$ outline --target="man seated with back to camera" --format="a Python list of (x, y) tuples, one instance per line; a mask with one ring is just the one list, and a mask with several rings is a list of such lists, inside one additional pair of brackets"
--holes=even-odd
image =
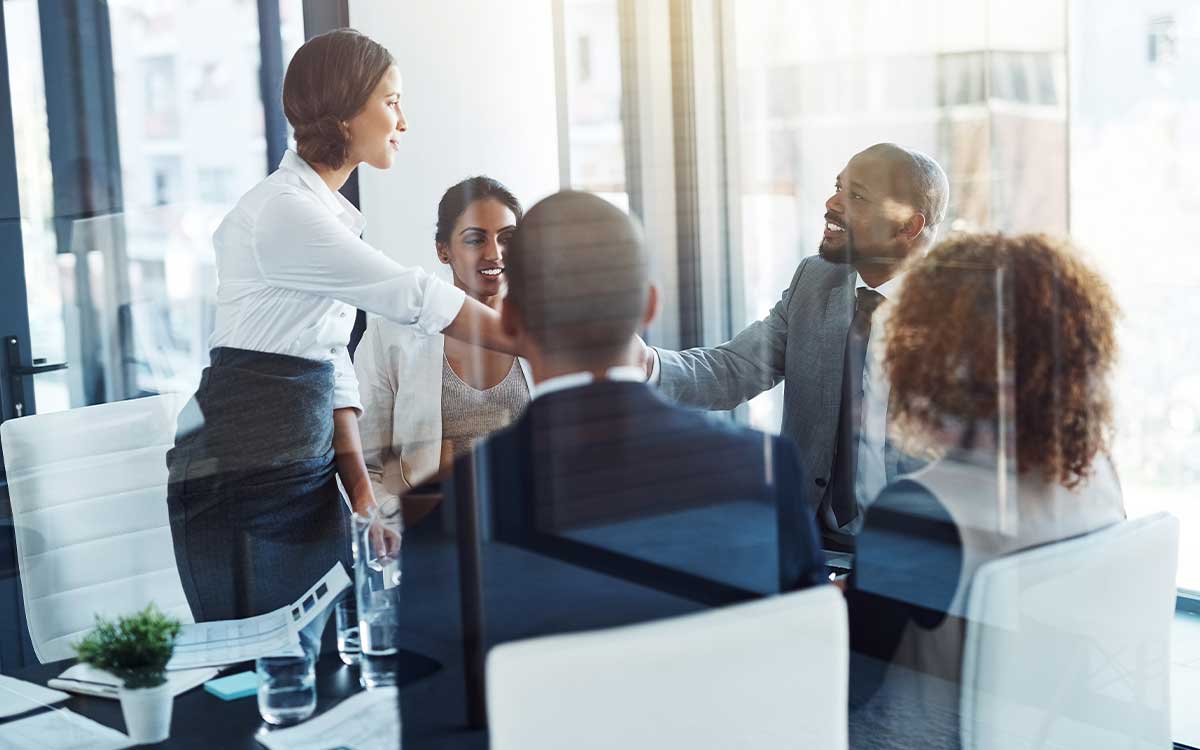
[(493, 507), (497, 540), (522, 545), (543, 532), (553, 533), (567, 526), (721, 503), (728, 499), (765, 501), (778, 510), (781, 589), (804, 588), (824, 581), (824, 563), (813, 513), (804, 503), (804, 477), (795, 445), (788, 438), (766, 435), (669, 402), (644, 380), (636, 331), (653, 320), (658, 294), (649, 279), (649, 261), (640, 227), (628, 215), (597, 196), (566, 190), (538, 202), (519, 223), (506, 255), (507, 294), (501, 310), (504, 329), (516, 338), (530, 365), (534, 383), (531, 405), (516, 423), (493, 435), (455, 462), (452, 473), (475, 470), (479, 500)]

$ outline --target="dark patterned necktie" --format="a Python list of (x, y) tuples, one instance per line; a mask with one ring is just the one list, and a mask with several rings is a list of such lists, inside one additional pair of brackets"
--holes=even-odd
[(848, 331), (844, 357), (836, 452), (832, 469), (831, 508), (840, 527), (844, 526), (858, 515), (858, 505), (855, 495), (855, 483), (859, 437), (862, 427), (863, 374), (871, 327), (871, 318), (885, 297), (873, 290), (861, 286), (856, 291), (855, 311)]

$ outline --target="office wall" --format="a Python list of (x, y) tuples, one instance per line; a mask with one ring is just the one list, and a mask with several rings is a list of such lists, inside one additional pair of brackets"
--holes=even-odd
[(361, 205), (367, 220), (366, 240), (401, 262), (442, 270), (432, 250), (437, 203), (447, 186), (474, 174), (487, 174), (507, 184), (526, 207), (558, 188), (557, 124), (551, 0), (511, 0), (481, 3), (474, 0), (350, 0), (350, 24), (386, 45), (396, 58), (403, 77), (402, 105), (410, 127), (393, 168), (385, 173), (365, 166), (360, 169)]

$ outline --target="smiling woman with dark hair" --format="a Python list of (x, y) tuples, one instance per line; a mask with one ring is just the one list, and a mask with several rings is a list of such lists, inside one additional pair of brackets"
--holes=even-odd
[[(530, 399), (530, 376), (523, 360), (439, 335), (428, 335), (374, 316), (356, 352), (355, 364), (364, 410), (360, 423), (365, 459), (376, 497), (382, 502), (402, 496), (471, 447), (475, 441), (514, 421), (524, 410)], [(439, 203), (434, 245), (438, 260), (450, 267), (454, 286), (491, 309), (499, 309), (504, 287), (505, 250), (523, 212), (519, 202), (505, 186), (490, 177), (476, 176), (449, 187)]]

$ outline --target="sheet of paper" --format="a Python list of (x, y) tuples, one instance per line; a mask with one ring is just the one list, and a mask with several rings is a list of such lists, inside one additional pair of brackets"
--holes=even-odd
[(339, 561), (302, 596), (292, 604), (262, 615), (244, 619), (199, 623), (184, 625), (176, 639), (174, 654), (167, 666), (168, 671), (225, 665), (254, 659), (260, 656), (296, 652), (300, 649), (299, 632), (336, 599), (338, 595), (350, 585), (350, 579)]
[(26, 718), (0, 725), (0, 750), (119, 750), (135, 745), (127, 736), (66, 709), (56, 709)]
[(36, 684), (15, 679), (11, 677), (0, 675), (0, 718), (11, 716), (62, 701), (69, 697), (66, 693), (46, 688)]
[[(76, 693), (116, 699), (121, 682), (118, 678), (110, 673), (85, 664), (75, 664), (57, 677), (47, 681), (49, 687)], [(215, 668), (201, 668), (168, 672), (167, 679), (173, 696), (179, 695), (215, 677), (220, 671)]]
[(258, 742), (271, 750), (327, 750), (338, 747), (352, 748), (356, 750), (394, 750), (401, 746), (401, 727), (397, 689), (393, 687), (361, 692), (345, 700), (330, 710), (296, 726), (270, 731), (261, 731), (255, 736)]

